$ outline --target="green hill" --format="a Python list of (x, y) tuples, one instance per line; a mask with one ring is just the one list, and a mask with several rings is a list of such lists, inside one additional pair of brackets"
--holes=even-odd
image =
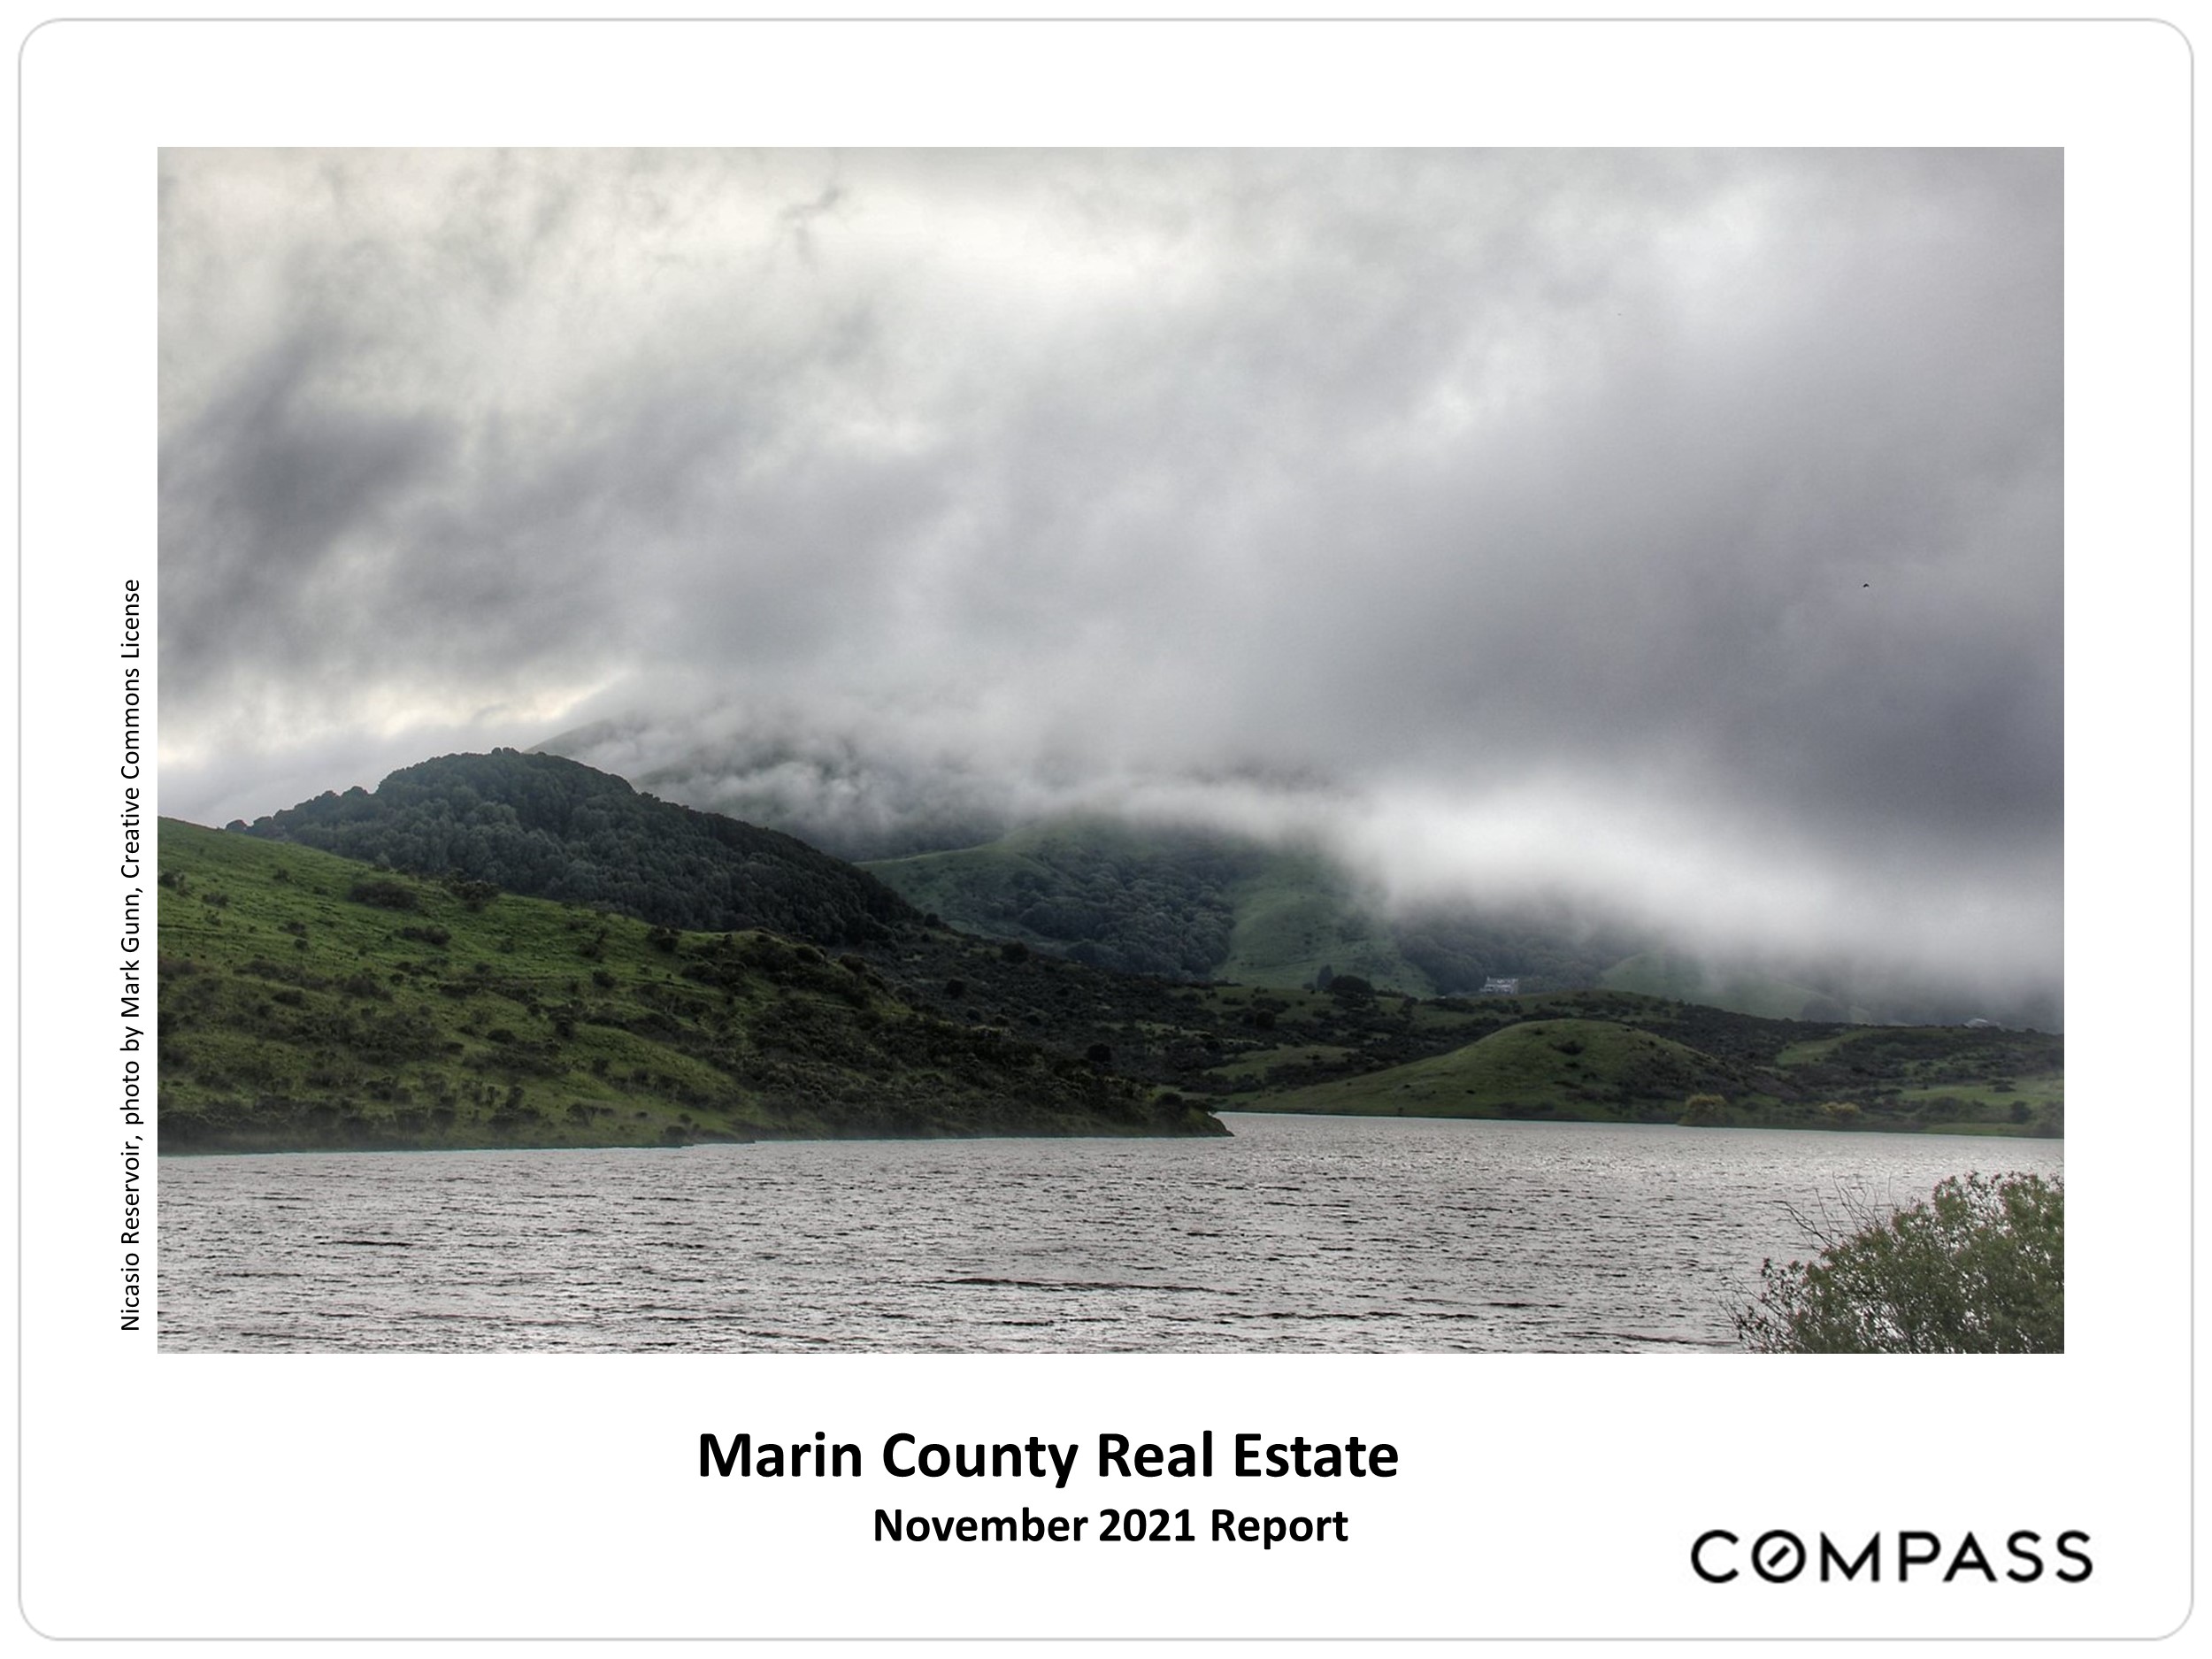
[(158, 1118), (164, 1151), (361, 1147), (664, 1144), (754, 1137), (1220, 1133), (1217, 1120), (1143, 1085), (995, 1026), (972, 1025), (910, 1005), (871, 962), (756, 931), (683, 932), (603, 910), (496, 892), (479, 878), (426, 880), (271, 839), (160, 822)]
[(1624, 959), (1607, 969), (1598, 981), (1603, 987), (1710, 1006), (1770, 1018), (1873, 1022), (1875, 1014), (1864, 1006), (1847, 1005), (1828, 992), (1790, 979), (1747, 970), (1723, 968), (1672, 953), (1647, 951)]
[(1271, 1073), (1271, 1089), (1234, 1105), (1250, 1110), (1347, 1114), (1497, 1118), (2048, 1135), (2063, 1133), (2063, 1042), (2050, 1034), (1957, 1027), (1852, 1027), (1770, 1019), (1598, 992), (1551, 1001), (1525, 1018), (1441, 1055), (1286, 1088), (1283, 1073)]
[(330, 793), (239, 827), (262, 839), (288, 842), (435, 878), (456, 874), (525, 895), (611, 907), (664, 926), (713, 931), (763, 929), (821, 944), (864, 943), (921, 919), (898, 895), (857, 868), (787, 835), (642, 795), (622, 779), (556, 756), (501, 749), (486, 755), (450, 755), (394, 772), (375, 789)]
[(1480, 978), (1432, 973), (1409, 957), (1392, 922), (1362, 900), (1342, 871), (1319, 854), (1277, 850), (1256, 858), (1232, 892), (1234, 922), (1225, 956), (1214, 970), (1217, 978), (1263, 985), (1302, 986), (1345, 974), (1365, 979), (1379, 988), (1429, 997), (1479, 986)]
[(1396, 918), (1367, 898), (1341, 867), (1317, 852), (1279, 848), (1210, 831), (1137, 826), (1100, 818), (1075, 818), (1030, 827), (979, 847), (872, 863), (864, 867), (918, 907), (970, 931), (1014, 939), (1094, 966), (1189, 979), (1223, 979), (1287, 990), (1338, 974), (1351, 974), (1381, 989), (1426, 997), (1476, 990), (1492, 975), (1517, 978), (1532, 991), (1591, 985), (1625, 947), (1553, 916), (1441, 906)]
[(1363, 889), (1347, 869), (1323, 853), (1192, 828), (1144, 826), (1094, 817), (1033, 826), (979, 846), (876, 862), (864, 867), (916, 905), (959, 927), (1120, 972), (1295, 990), (1348, 973), (1386, 991), (1429, 997), (1476, 994), (1493, 978), (1511, 979), (1532, 994), (1601, 987), (1769, 1018), (1862, 1023), (1961, 1024), (1978, 1014), (2011, 1025), (2057, 1028), (2063, 1016), (2055, 999), (2023, 995), (1985, 995), (1832, 961), (1771, 962), (1717, 959), (1654, 947), (1654, 940), (1577, 917), (1561, 903), (1440, 902), (1394, 910)]
[(1147, 831), (1110, 820), (1081, 818), (1025, 829), (984, 846), (872, 863), (864, 867), (918, 909), (972, 932), (1023, 941), (1092, 966), (1171, 978), (1207, 979), (1226, 959), (1236, 923), (1235, 889), (1267, 856), (1263, 849), (1196, 833)]
[(1417, 1116), (1506, 1117), (1550, 1116), (1635, 1120), (1678, 1117), (1690, 1095), (1717, 1091), (1747, 1096), (1763, 1081), (1749, 1068), (1727, 1063), (1653, 1032), (1595, 1018), (1528, 1020), (1447, 1054), (1345, 1081), (1300, 1090), (1268, 1102), (1266, 1110)]

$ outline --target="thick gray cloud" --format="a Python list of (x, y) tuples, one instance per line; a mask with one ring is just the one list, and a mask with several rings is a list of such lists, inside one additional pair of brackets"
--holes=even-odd
[(169, 152), (161, 163), (164, 810), (207, 820), (256, 814), (443, 749), (545, 741), (694, 803), (781, 816), (880, 847), (957, 835), (1059, 806), (1102, 803), (1331, 840), (1404, 895), (1558, 887), (1711, 941), (1832, 947), (2056, 987), (2062, 823), (2061, 169), (2057, 152)]

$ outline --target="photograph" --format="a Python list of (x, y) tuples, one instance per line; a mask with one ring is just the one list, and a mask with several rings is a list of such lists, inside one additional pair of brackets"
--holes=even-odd
[(2173, 1638), (2194, 1608), (2193, 73), (2185, 33), (2142, 18), (777, 17), (203, 19), (158, 15), (26, 25), (18, 88), (18, 1613), (46, 1640), (1471, 1643), (2040, 1646)]
[(1215, 1355), (2064, 1352), (2067, 152), (2003, 144), (1954, 148), (175, 148), (157, 150), (157, 596), (142, 623), (158, 651), (157, 969), (145, 1073), (157, 1083), (161, 1353)]

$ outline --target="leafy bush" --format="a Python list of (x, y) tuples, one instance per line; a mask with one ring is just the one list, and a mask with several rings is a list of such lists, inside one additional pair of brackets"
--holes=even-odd
[(472, 912), (480, 912), (500, 892), (496, 882), (467, 878), (456, 872), (444, 878), (443, 886)]
[(1725, 1124), (1729, 1121), (1726, 1110), (1727, 1102), (1724, 1096), (1710, 1093), (1691, 1094), (1685, 1102), (1685, 1109), (1678, 1121), (1684, 1126), (1703, 1126)]
[(1926, 1200), (1840, 1238), (1827, 1238), (1816, 1261), (1763, 1263), (1758, 1299), (1736, 1317), (1737, 1333), (1751, 1348), (1765, 1352), (2056, 1352), (2063, 1350), (2063, 1184), (2031, 1174), (1974, 1175), (1946, 1179)]
[(381, 877), (365, 879), (353, 882), (346, 896), (353, 902), (391, 910), (413, 910), (419, 909), (419, 900), (417, 892), (411, 887), (402, 882)]

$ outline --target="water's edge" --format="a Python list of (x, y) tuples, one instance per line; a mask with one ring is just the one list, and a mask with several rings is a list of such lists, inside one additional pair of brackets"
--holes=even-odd
[(160, 1345), (173, 1350), (1021, 1351), (1624, 1351), (1733, 1346), (1731, 1316), (1754, 1293), (1760, 1262), (1811, 1251), (1794, 1215), (1838, 1217), (1909, 1201), (1965, 1169), (2061, 1171), (2063, 1142), (1972, 1137), (1237, 1113), (1232, 1137), (769, 1141), (669, 1148), (200, 1154), (164, 1160), (159, 1173)]

